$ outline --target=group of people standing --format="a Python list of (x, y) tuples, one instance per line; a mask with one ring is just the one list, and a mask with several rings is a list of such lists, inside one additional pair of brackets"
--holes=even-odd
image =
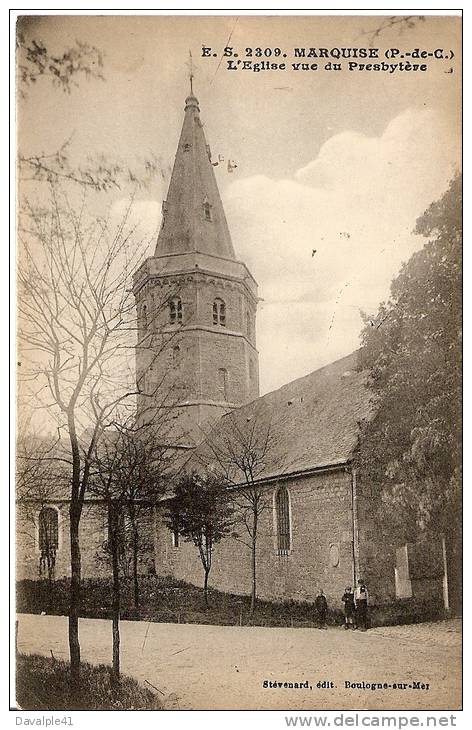
[[(351, 629), (359, 629), (366, 632), (368, 625), (368, 593), (367, 588), (363, 581), (360, 579), (354, 593), (351, 586), (347, 586), (341, 600), (344, 605), (344, 627), (346, 630)], [(315, 600), (315, 607), (317, 615), (317, 621), (319, 628), (326, 628), (326, 622), (328, 607), (327, 600), (322, 589)]]

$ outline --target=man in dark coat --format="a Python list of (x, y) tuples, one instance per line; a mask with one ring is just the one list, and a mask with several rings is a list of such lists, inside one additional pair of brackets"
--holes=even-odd
[(367, 631), (368, 619), (368, 591), (363, 581), (359, 580), (356, 588), (355, 597), (356, 615), (358, 627), (363, 631)]
[(327, 605), (327, 600), (324, 594), (323, 590), (320, 590), (318, 595), (315, 600), (315, 607), (317, 615), (318, 627), (324, 629), (326, 628), (326, 619), (328, 606)]
[(346, 630), (350, 628), (355, 629), (355, 603), (354, 594), (351, 587), (347, 586), (341, 600), (344, 604), (344, 614), (345, 620), (344, 627)]

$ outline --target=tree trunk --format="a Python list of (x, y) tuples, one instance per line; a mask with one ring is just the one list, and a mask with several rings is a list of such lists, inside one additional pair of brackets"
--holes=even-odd
[(140, 598), (139, 587), (138, 564), (139, 541), (139, 537), (134, 510), (134, 507), (130, 511), (133, 535), (132, 548), (133, 552), (132, 559), (133, 581), (134, 595), (134, 606), (137, 612), (139, 610), (139, 604)]
[(137, 542), (133, 537), (133, 577), (134, 599), (134, 606), (137, 612), (139, 612), (140, 593), (139, 590), (138, 564), (138, 547)]
[(132, 500), (128, 503), (128, 514), (131, 522), (132, 530), (132, 567), (133, 583), (134, 605), (136, 611), (139, 611), (140, 594), (139, 587), (138, 562), (139, 544), (139, 534), (136, 522), (136, 515), (135, 506)]
[(70, 661), (70, 686), (71, 696), (77, 695), (80, 687), (80, 659), (79, 626), (78, 622), (80, 609), (81, 565), (81, 558), (79, 540), (79, 533), (80, 511), (79, 506), (73, 501), (70, 507), (70, 541), (71, 563), (70, 601), (69, 612), (69, 639)]
[(113, 590), (112, 603), (112, 684), (119, 684), (120, 674), (120, 633), (119, 629), (120, 611), (120, 586), (119, 563), (119, 511), (116, 505), (110, 505), (109, 509), (110, 539), (112, 555)]
[(258, 525), (257, 514), (255, 513), (253, 517), (252, 549), (251, 555), (252, 571), (252, 587), (251, 598), (250, 611), (251, 615), (255, 613), (256, 603), (257, 590), (256, 583), (256, 553), (257, 531)]
[(210, 572), (208, 568), (205, 568), (204, 583), (204, 596), (205, 604), (207, 608), (209, 607), (208, 596), (208, 584), (209, 572)]

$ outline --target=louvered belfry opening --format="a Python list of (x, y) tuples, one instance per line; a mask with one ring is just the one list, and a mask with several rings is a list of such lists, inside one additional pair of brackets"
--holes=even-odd
[(291, 546), (290, 543), (290, 521), (289, 498), (287, 489), (284, 487), (280, 487), (276, 494), (276, 510), (277, 532), (277, 551), (279, 555), (288, 555)]
[(226, 326), (226, 307), (225, 303), (221, 298), (216, 298), (213, 304), (213, 325), (220, 325), (224, 327)]
[(175, 298), (169, 301), (169, 319), (171, 324), (182, 323), (182, 302), (180, 298)]

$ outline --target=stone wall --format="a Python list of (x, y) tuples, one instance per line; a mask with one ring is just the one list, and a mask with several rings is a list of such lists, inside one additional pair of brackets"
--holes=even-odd
[[(97, 503), (85, 503), (83, 511), (79, 531), (81, 554), (82, 577), (86, 578), (110, 576), (109, 564), (103, 546), (107, 538), (107, 523), (105, 506)], [(34, 580), (39, 578), (39, 567), (40, 557), (38, 528), (40, 505), (28, 504), (30, 505), (17, 505), (16, 573), (18, 580), (27, 579)], [(62, 502), (53, 506), (58, 512), (58, 548), (56, 556), (55, 578), (70, 577), (70, 552), (69, 507), (68, 503)], [(142, 520), (142, 533), (147, 536), (146, 540), (152, 547), (153, 541), (153, 521), (150, 507), (149, 511)], [(143, 553), (140, 557), (139, 565), (141, 573), (149, 573), (152, 551), (147, 554)]]
[[(313, 601), (320, 587), (324, 590), (332, 607), (341, 608), (340, 600), (346, 585), (353, 584), (352, 522), (350, 474), (341, 469), (283, 482), (289, 493), (291, 519), (291, 548), (288, 555), (279, 555), (277, 549), (275, 507), (277, 484), (265, 487), (267, 508), (261, 516), (257, 557), (257, 570), (258, 596), (264, 599)], [(202, 586), (203, 572), (197, 551), (193, 544), (179, 540), (179, 547), (173, 547), (172, 533), (162, 524), (159, 514), (156, 514), (155, 566), (157, 574), (168, 575)], [(251, 590), (250, 550), (237, 539), (230, 536), (215, 547), (210, 585), (220, 590), (240, 594), (249, 594)], [(244, 528), (239, 527), (239, 539), (247, 539)]]
[[(241, 405), (259, 396), (259, 371), (255, 337), (255, 322), (257, 301), (242, 282), (223, 276), (194, 271), (174, 277), (152, 278), (140, 289), (136, 297), (139, 327), (136, 360), (137, 381), (143, 394), (137, 397), (138, 419), (149, 421), (153, 418), (154, 400), (157, 406), (168, 392), (168, 403), (180, 403), (182, 407), (176, 410), (176, 432), (180, 426), (183, 433), (188, 431), (188, 424), (201, 414), (192, 404), (212, 405), (211, 414), (213, 421), (230, 406)], [(172, 298), (176, 292), (182, 303), (182, 321), (170, 324), (168, 306), (161, 307), (167, 297)], [(225, 302), (225, 322), (213, 322), (213, 305), (214, 301)], [(197, 432), (202, 423), (196, 420), (194, 424)]]
[[(274, 483), (266, 486), (264, 491), (267, 507), (260, 519), (257, 554), (257, 591), (259, 597), (271, 600), (296, 600), (313, 601), (320, 587), (324, 590), (332, 607), (341, 609), (340, 598), (346, 585), (353, 585), (353, 535), (351, 473), (341, 467)], [(358, 499), (359, 564), (357, 574), (367, 582), (372, 604), (395, 603), (395, 556), (383, 537), (375, 517), (375, 503), (368, 489), (360, 486)], [(149, 573), (153, 561), (157, 575), (170, 575), (197, 585), (203, 585), (203, 572), (196, 547), (180, 539), (178, 547), (174, 547), (171, 533), (163, 524), (159, 513), (149, 508), (145, 526), (151, 551), (140, 559), (140, 572)], [(251, 590), (251, 552), (242, 542), (249, 537), (240, 525), (238, 538), (228, 537), (215, 547), (210, 585), (220, 590), (240, 594), (249, 594)], [(85, 503), (79, 535), (82, 553), (82, 573), (85, 578), (109, 575), (109, 568), (104, 558), (103, 545), (107, 537), (105, 506), (95, 503)], [(37, 579), (39, 572), (39, 549), (37, 527), (39, 507), (18, 507), (17, 532), (17, 578)], [(280, 485), (286, 485), (289, 496), (291, 527), (291, 546), (287, 555), (278, 555), (276, 534), (275, 495)], [(56, 578), (70, 576), (68, 503), (64, 502), (57, 505), (59, 516), (59, 548), (56, 561)]]

